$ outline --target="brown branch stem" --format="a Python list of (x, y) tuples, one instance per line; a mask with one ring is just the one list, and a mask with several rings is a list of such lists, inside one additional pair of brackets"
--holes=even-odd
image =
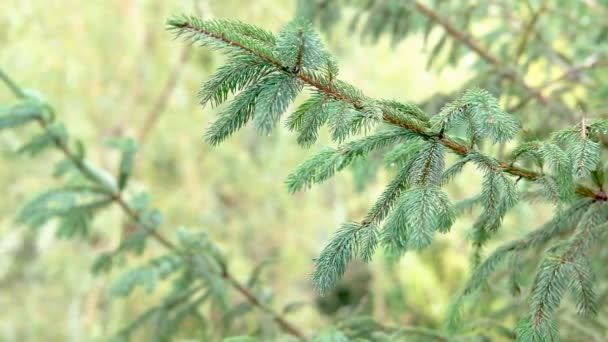
[(159, 95), (150, 110), (145, 117), (143, 122), (143, 126), (139, 134), (138, 141), (140, 147), (144, 145), (149, 135), (155, 126), (161, 115), (165, 110), (171, 95), (176, 86), (182, 72), (184, 66), (190, 57), (191, 53), (191, 48), (187, 46), (182, 49), (178, 60)]
[[(305, 335), (295, 326), (271, 308), (258, 299), (254, 293), (246, 287), (241, 284), (224, 266), (222, 272), (217, 276), (220, 276), (253, 305), (262, 311), (273, 316), (273, 320), (286, 332), (301, 340), (306, 340)], [(111, 197), (127, 215), (143, 229), (147, 230), (152, 237), (166, 249), (179, 252), (178, 247), (158, 231), (152, 229), (148, 229), (140, 223), (140, 214), (125, 201), (121, 193), (114, 193)], [(60, 148), (71, 159), (72, 153), (66, 148)], [(192, 257), (190, 254), (188, 257)]]
[[(258, 299), (254, 293), (242, 284), (223, 266), (222, 272), (216, 275), (220, 276), (253, 305), (262, 311), (273, 316), (273, 320), (286, 332), (301, 340), (306, 340), (305, 336), (300, 330), (271, 308)], [(125, 201), (121, 193), (113, 193), (112, 198), (127, 215), (143, 229), (147, 230), (152, 237), (164, 247), (169, 250), (179, 252), (178, 247), (172, 242), (159, 232), (155, 230), (148, 229), (140, 223), (140, 214)], [(70, 154), (69, 150), (62, 149), (66, 154)], [(192, 257), (190, 254), (186, 256)]]
[(450, 21), (417, 0), (415, 4), (417, 10), (432, 21), (443, 27), (446, 32), (473, 51), (484, 60), (496, 68), (501, 74), (510, 79), (518, 85), (534, 98), (544, 105), (549, 105), (561, 111), (564, 109), (564, 105), (555, 103), (547, 97), (539, 90), (531, 86), (524, 80), (522, 76), (517, 73), (513, 67), (503, 62), (497, 57), (477, 43), (469, 33), (460, 30)]

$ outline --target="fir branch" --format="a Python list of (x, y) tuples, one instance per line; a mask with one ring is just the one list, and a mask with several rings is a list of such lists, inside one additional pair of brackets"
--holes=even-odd
[(591, 269), (587, 258), (582, 258), (581, 260), (571, 263), (572, 267), (572, 273), (573, 277), (569, 286), (576, 300), (576, 308), (578, 313), (583, 316), (592, 316), (597, 315), (599, 302), (593, 287)]
[(455, 39), (465, 45), (487, 62), (493, 66), (506, 77), (512, 80), (542, 104), (552, 104), (552, 101), (544, 95), (538, 90), (529, 85), (523, 78), (513, 71), (512, 67), (507, 65), (491, 53), (483, 48), (474, 40), (470, 34), (460, 30), (451, 22), (434, 11), (429, 7), (419, 1), (415, 1), (416, 9), (425, 16), (445, 29), (445, 31)]
[(531, 318), (532, 326), (536, 329), (546, 325), (551, 318), (567, 288), (568, 280), (570, 274), (568, 265), (564, 261), (551, 258), (546, 258), (540, 266), (542, 272), (538, 274), (531, 295)]
[[(138, 226), (140, 230), (144, 231), (161, 245), (167, 249), (175, 253), (181, 254), (191, 262), (196, 262), (194, 261), (195, 256), (190, 254), (184, 254), (177, 245), (164, 236), (153, 227), (150, 227), (142, 214), (124, 199), (122, 190), (115, 187), (109, 189), (107, 180), (100, 178), (99, 174), (75, 152), (72, 150), (65, 140), (54, 138), (52, 142), (57, 149), (79, 170), (82, 175), (94, 184), (99, 186), (112, 202), (116, 203), (134, 224)], [(278, 313), (258, 299), (253, 292), (239, 283), (233, 275), (228, 270), (226, 266), (222, 264), (220, 273), (214, 275), (223, 279), (250, 302), (254, 306), (271, 315), (276, 323), (288, 333), (301, 340), (305, 340), (305, 335), (295, 326)], [(36, 119), (41, 127), (46, 133), (50, 133), (50, 122), (41, 115)], [(26, 95), (13, 82), (8, 83), (15, 85), (14, 92), (19, 99), (24, 99)], [(0, 69), (3, 80), (10, 80)], [(210, 270), (206, 269), (201, 271), (205, 273)]]
[(336, 148), (330, 147), (325, 147), (312, 157), (301, 164), (287, 177), (286, 182), (289, 191), (294, 192), (310, 186), (315, 183), (323, 182), (350, 164), (357, 158), (364, 156), (376, 149), (394, 144), (400, 141), (406, 141), (417, 137), (410, 132), (399, 128), (392, 128), (360, 139), (351, 141), (341, 145)]
[(205, 133), (205, 139), (212, 145), (217, 145), (226, 139), (236, 131), (245, 125), (253, 117), (255, 108), (255, 102), (263, 88), (260, 83), (259, 83), (250, 87), (238, 94), (225, 111), (221, 112), (218, 119), (212, 123)]
[(301, 90), (302, 85), (300, 80), (287, 73), (277, 73), (269, 76), (261, 81), (262, 89), (258, 95), (255, 102), (254, 117), (254, 123), (257, 130), (263, 134), (269, 134), (279, 120), (281, 115)]
[[(279, 70), (286, 73), (294, 73), (288, 66), (284, 65), (270, 53), (266, 54), (238, 41), (227, 35), (209, 29), (205, 22), (188, 17), (169, 21), (170, 28), (177, 30), (177, 34), (197, 33), (219, 41), (229, 46), (235, 47), (245, 52), (256, 56), (274, 65)], [(357, 110), (363, 110), (365, 106), (362, 98), (356, 90), (345, 90), (353, 87), (334, 79), (328, 80), (300, 69), (295, 75), (306, 84), (336, 99), (350, 104)], [(399, 117), (383, 111), (382, 119), (389, 123), (406, 129), (422, 137), (429, 138), (437, 138), (440, 143), (459, 155), (466, 156), (472, 149), (441, 133), (429, 133), (425, 129)], [(506, 162), (498, 162), (502, 170), (512, 175), (534, 181), (540, 177), (539, 173), (518, 167)], [(576, 188), (576, 194), (605, 201), (608, 197), (605, 193), (601, 193), (579, 184)], [(442, 19), (432, 12), (438, 19)]]
[(437, 140), (433, 140), (426, 142), (419, 152), (413, 158), (413, 163), (408, 180), (413, 184), (425, 185), (432, 184), (437, 184), (440, 182), (445, 164), (444, 148)]
[[(280, 314), (276, 312), (271, 308), (263, 303), (251, 290), (245, 287), (235, 278), (233, 274), (229, 272), (226, 266), (222, 264), (222, 272), (216, 275), (228, 282), (233, 288), (248, 300), (251, 304), (272, 316), (274, 321), (284, 330), (295, 337), (301, 340), (305, 340), (305, 335), (298, 328), (288, 321)], [(130, 206), (124, 199), (120, 193), (118, 193), (112, 198), (134, 222), (140, 222), (141, 218), (139, 213)], [(157, 231), (153, 229), (150, 233), (152, 237), (158, 241), (161, 245), (170, 250), (177, 251), (179, 250), (176, 245)], [(143, 230), (148, 229), (145, 227), (141, 227)]]
[(378, 224), (388, 215), (401, 194), (408, 186), (408, 179), (413, 159), (410, 159), (399, 171), (393, 180), (388, 184), (383, 192), (368, 213), (362, 223), (363, 227), (369, 224)]
[(592, 203), (589, 199), (584, 199), (579, 201), (563, 212), (558, 214), (540, 227), (521, 238), (514, 240), (499, 247), (479, 265), (477, 266), (463, 290), (462, 294), (467, 295), (478, 289), (489, 276), (505, 258), (509, 254), (518, 251), (540, 246), (544, 244), (551, 239), (572, 228), (575, 223), (586, 211)]
[(440, 184), (444, 185), (448, 183), (456, 177), (462, 170), (466, 164), (466, 163), (470, 161), (469, 157), (465, 157), (459, 159), (446, 170), (442, 173)]

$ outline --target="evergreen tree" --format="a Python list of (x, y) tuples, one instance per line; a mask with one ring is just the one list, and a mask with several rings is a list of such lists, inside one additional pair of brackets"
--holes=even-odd
[[(287, 128), (296, 132), (298, 144), (308, 147), (314, 144), (321, 126), (327, 125), (337, 146), (324, 148), (293, 171), (286, 181), (289, 191), (295, 192), (326, 180), (358, 159), (386, 148), (396, 149), (400, 155), (401, 167), (369, 213), (359, 221), (346, 222), (339, 228), (316, 260), (313, 281), (321, 294), (327, 293), (343, 275), (349, 262), (355, 258), (370, 260), (378, 247), (395, 259), (409, 250), (419, 250), (431, 245), (435, 233), (448, 233), (457, 213), (443, 188), (457, 177), (467, 163), (474, 165), (483, 175), (481, 190), (474, 202), (483, 209), (472, 228), (471, 241), (476, 250), (475, 269), (462, 294), (456, 298), (448, 318), (448, 331), (457, 331), (460, 306), (465, 297), (481, 287), (504, 259), (513, 252), (555, 244), (546, 251), (531, 288), (529, 314), (521, 318), (516, 330), (519, 341), (557, 339), (554, 315), (566, 290), (574, 293), (580, 314), (594, 314), (597, 310), (597, 299), (594, 293), (588, 251), (600, 237), (607, 218), (600, 145), (608, 123), (605, 119), (585, 119), (565, 129), (557, 130), (544, 140), (520, 142), (514, 149), (510, 158), (499, 159), (483, 151), (483, 145), (502, 144), (513, 140), (521, 131), (521, 121), (503, 109), (498, 99), (488, 91), (473, 86), (431, 116), (414, 104), (367, 97), (353, 86), (339, 79), (337, 63), (325, 48), (309, 22), (298, 19), (288, 24), (275, 36), (256, 27), (228, 20), (202, 21), (194, 17), (178, 17), (169, 21), (169, 28), (192, 42), (228, 51), (229, 61), (201, 90), (202, 105), (213, 99), (226, 100), (228, 91), (237, 94), (232, 102), (207, 132), (206, 137), (213, 144), (219, 143), (251, 120), (260, 134), (268, 134), (301, 90), (306, 89), (310, 96), (286, 118)], [(394, 39), (399, 40), (411, 29), (421, 29), (436, 22), (457, 40), (467, 46), (522, 91), (548, 108), (551, 113), (572, 111), (561, 100), (547, 97), (531, 86), (518, 74), (443, 17), (420, 2), (369, 1), (363, 11), (370, 11), (362, 32), (376, 37), (390, 28)], [(536, 193), (560, 208), (550, 222), (522, 239), (502, 246), (484, 260), (480, 260), (482, 249), (501, 227), (504, 218), (521, 197), (518, 184), (533, 184)], [(416, 9), (426, 17), (427, 21), (409, 21), (413, 27), (404, 27)], [(446, 168), (446, 157), (449, 152), (460, 158)], [(335, 17), (322, 17), (327, 27)], [(379, 14), (387, 12), (395, 15), (387, 20)], [(260, 73), (248, 71), (254, 66), (265, 71)], [(317, 1), (326, 9), (334, 3)], [(465, 127), (464, 134), (457, 133), (459, 127)], [(257, 63), (239, 62), (248, 58)], [(461, 56), (456, 53), (450, 57), (456, 60)], [(303, 2), (305, 7), (316, 2)], [(585, 5), (573, 5), (577, 10)]]
[[(435, 329), (383, 325), (368, 317), (353, 317), (322, 333), (310, 333), (317, 341), (419, 339), (433, 341), (469, 340), (488, 337), (482, 326), (470, 324), (471, 303), (499, 271), (507, 273), (513, 292), (527, 291), (527, 306), (512, 309), (519, 321), (511, 327), (495, 326), (497, 332), (520, 341), (550, 341), (559, 339), (559, 307), (568, 292), (577, 312), (591, 320), (604, 303), (597, 293), (594, 256), (604, 257), (600, 249), (608, 223), (603, 156), (608, 120), (597, 117), (575, 118), (576, 106), (596, 108), (607, 88), (598, 67), (605, 66), (607, 24), (600, 22), (595, 11), (608, 12), (607, 6), (594, 2), (560, 2), (560, 11), (588, 18), (587, 40), (573, 40), (572, 58), (554, 57), (567, 65), (565, 73), (537, 88), (524, 77), (531, 66), (555, 52), (545, 41), (547, 34), (537, 22), (543, 18), (558, 27), (569, 23), (570, 15), (543, 16), (558, 6), (547, 0), (538, 8), (529, 3), (501, 1), (496, 5), (467, 1), (433, 2), (433, 6), (417, 1), (321, 1), (299, 1), (299, 18), (287, 24), (276, 34), (252, 25), (229, 19), (203, 20), (193, 16), (176, 16), (167, 22), (169, 30), (191, 43), (223, 51), (228, 59), (202, 87), (199, 94), (202, 105), (218, 106), (229, 101), (204, 136), (211, 145), (218, 145), (250, 122), (261, 135), (268, 135), (284, 120), (286, 128), (295, 133), (297, 143), (306, 149), (314, 145), (324, 125), (336, 146), (324, 147), (298, 167), (285, 180), (288, 191), (296, 192), (328, 180), (337, 173), (377, 153), (397, 168), (385, 189), (366, 215), (341, 224), (315, 261), (311, 280), (321, 294), (327, 294), (341, 278), (350, 262), (357, 258), (369, 262), (380, 249), (391, 260), (432, 246), (435, 235), (449, 233), (456, 219), (472, 207), (480, 208), (469, 233), (473, 251), (471, 277), (454, 297), (443, 328)], [(206, 321), (198, 309), (208, 302), (223, 313), (229, 330), (230, 321), (243, 307), (232, 307), (227, 299), (227, 285), (243, 296), (248, 305), (268, 314), (285, 333), (299, 340), (308, 336), (273, 309), (252, 290), (256, 277), (245, 287), (230, 272), (223, 252), (203, 231), (179, 229), (175, 242), (159, 231), (163, 218), (145, 193), (130, 193), (128, 187), (137, 146), (132, 139), (115, 139), (107, 142), (122, 154), (114, 176), (87, 162), (85, 148), (56, 118), (53, 108), (43, 99), (21, 89), (2, 72), (1, 79), (15, 93), (18, 102), (1, 109), (0, 130), (36, 123), (42, 132), (18, 150), (31, 156), (53, 147), (66, 158), (57, 165), (56, 174), (66, 180), (62, 186), (44, 191), (25, 205), (16, 220), (35, 229), (52, 219), (58, 222), (57, 234), (66, 238), (87, 234), (93, 218), (112, 204), (119, 206), (134, 229), (113, 251), (102, 254), (93, 266), (93, 272), (107, 272), (129, 253), (141, 254), (150, 238), (167, 248), (167, 253), (128, 270), (112, 288), (114, 294), (124, 296), (140, 285), (151, 292), (161, 280), (171, 278), (172, 284), (161, 303), (151, 307), (116, 336), (126, 339), (146, 321), (155, 320), (159, 340), (168, 340), (186, 317)], [(338, 61), (324, 46), (312, 23), (318, 21), (325, 30), (331, 28), (345, 6), (354, 6), (353, 29), (376, 40), (387, 32), (395, 44), (417, 31), (428, 35), (438, 26), (443, 32), (433, 43), (429, 65), (456, 63), (470, 52), (478, 56), (477, 76), (434, 113), (431, 106), (371, 97), (339, 78)], [(554, 216), (542, 226), (503, 244), (484, 257), (484, 249), (501, 230), (505, 218), (520, 201), (532, 206), (541, 200), (555, 205)], [(483, 37), (473, 38), (466, 29), (494, 11), (512, 15), (529, 10), (530, 18), (515, 29), (506, 29), (500, 24)], [(482, 176), (479, 193), (468, 199), (451, 199), (445, 189), (458, 178), (468, 163)], [(551, 115), (571, 122), (564, 128), (553, 122), (532, 135), (524, 129), (531, 112), (538, 112), (541, 121)], [(586, 98), (568, 98), (568, 90), (582, 83)], [(510, 150), (509, 157), (489, 152), (494, 144)], [(569, 84), (550, 92), (545, 89), (564, 81)], [(289, 109), (303, 93), (307, 97), (293, 110)], [(533, 281), (529, 282), (519, 273), (531, 271)], [(540, 261), (536, 271), (521, 264), (533, 264)]]

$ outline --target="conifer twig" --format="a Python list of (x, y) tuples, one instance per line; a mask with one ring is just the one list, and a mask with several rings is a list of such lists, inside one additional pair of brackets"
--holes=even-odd
[[(306, 340), (304, 333), (281, 315), (265, 304), (249, 289), (241, 284), (227, 269), (226, 265), (221, 265), (222, 271), (214, 275), (221, 277), (254, 306), (266, 313), (271, 315), (273, 319), (284, 331), (301, 340)], [(150, 235), (160, 244), (167, 249), (182, 254), (177, 245), (156, 230), (147, 228), (141, 221), (139, 212), (126, 202), (123, 196), (122, 191), (118, 190), (107, 194), (111, 200), (117, 204), (127, 216)], [(85, 162), (62, 140), (57, 137), (53, 137), (52, 142), (64, 155), (82, 174), (87, 179), (95, 183), (100, 183), (99, 179)], [(18, 99), (23, 99), (27, 96), (18, 85), (14, 82), (0, 69), (0, 78), (15, 95)], [(42, 129), (49, 133), (49, 124), (45, 118), (41, 117), (37, 119)], [(189, 258), (193, 255), (185, 255)]]
[(13, 92), (16, 97), (22, 99), (26, 96), (22, 89), (1, 69), (0, 70), (0, 80), (2, 80), (9, 89)]
[[(266, 305), (252, 292), (247, 288), (238, 282), (234, 276), (227, 270), (226, 265), (222, 265), (222, 272), (215, 275), (219, 276), (229, 283), (232, 287), (244, 297), (254, 306), (266, 313), (271, 315), (276, 323), (286, 332), (304, 341), (306, 336), (297, 328), (278, 313)], [(111, 198), (129, 217), (133, 221), (139, 225), (141, 229), (145, 230), (159, 243), (164, 247), (169, 250), (180, 252), (177, 246), (167, 238), (156, 230), (149, 229), (140, 222), (140, 214), (124, 200), (121, 192), (111, 193)], [(85, 164), (79, 159), (75, 155), (68, 147), (59, 140), (55, 140), (55, 144), (75, 165), (79, 169), (86, 175), (88, 170)], [(43, 123), (45, 130), (47, 126)]]
[[(302, 332), (278, 313), (266, 305), (250, 290), (241, 284), (227, 269), (225, 265), (222, 265), (222, 270), (221, 274), (217, 274), (230, 284), (233, 288), (243, 296), (253, 305), (262, 311), (271, 315), (276, 323), (283, 329), (290, 334), (301, 339), (305, 339)], [(134, 222), (139, 222), (139, 213), (132, 208), (124, 199), (120, 193), (116, 193), (113, 199)], [(150, 233), (161, 245), (170, 250), (178, 250), (177, 246), (157, 231), (152, 229)]]
[[(276, 323), (286, 332), (301, 340), (305, 340), (305, 335), (296, 327), (282, 316), (266, 305), (250, 290), (241, 284), (227, 269), (226, 265), (222, 265), (222, 272), (215, 276), (219, 276), (229, 283), (232, 287), (244, 297), (254, 306), (266, 313), (271, 315)], [(149, 229), (140, 222), (140, 214), (124, 200), (121, 192), (115, 192), (111, 197), (114, 202), (118, 204), (121, 209), (128, 215), (130, 219), (139, 225), (141, 229), (145, 230), (158, 242), (167, 249), (173, 251), (180, 252), (177, 246), (167, 238), (156, 230)], [(64, 144), (55, 143), (66, 156), (75, 163), (80, 170), (86, 167), (81, 160), (75, 157), (74, 153), (69, 150)], [(192, 257), (190, 254), (186, 256)]]

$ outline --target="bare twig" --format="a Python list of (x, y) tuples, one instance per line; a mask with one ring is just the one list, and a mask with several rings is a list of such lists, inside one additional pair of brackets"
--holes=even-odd
[[(588, 70), (601, 67), (608, 67), (608, 61), (602, 61), (596, 53), (585, 60), (585, 62), (579, 65), (573, 66), (568, 67), (566, 71), (556, 78), (549, 81), (544, 84), (539, 88), (541, 91), (555, 84), (565, 80), (573, 77), (580, 78), (582, 72)], [(533, 97), (530, 94), (519, 102), (507, 109), (510, 112), (514, 112), (520, 109), (528, 103)]]
[[(192, 50), (191, 46), (184, 46), (181, 51), (179, 57), (159, 95), (147, 114), (144, 118), (142, 129), (139, 133), (138, 142), (141, 149), (146, 142), (149, 135), (156, 125), (160, 117), (166, 109), (167, 105), (174, 90), (178, 82), (184, 68), (191, 56)], [(195, 11), (198, 15), (204, 15), (205, 18), (211, 18), (212, 14), (207, 0), (193, 0)]]
[[(547, 0), (544, 0), (540, 8), (532, 14), (532, 18), (525, 27), (523, 31), (522, 37), (516, 51), (515, 55), (519, 58), (524, 52), (528, 44), (529, 39), (533, 32), (534, 32), (534, 28), (537, 24), (541, 15), (546, 11), (547, 7)], [(532, 5), (528, 3), (529, 7)]]
[(185, 46), (181, 52), (178, 60), (167, 80), (164, 86), (151, 109), (144, 118), (143, 125), (138, 138), (138, 142), (140, 146), (144, 145), (149, 135), (158, 121), (160, 116), (165, 110), (171, 95), (177, 84), (184, 66), (190, 58), (191, 52), (191, 46)]
[(468, 47), (484, 60), (496, 68), (500, 74), (511, 80), (534, 98), (540, 103), (544, 105), (548, 105), (561, 112), (567, 111), (566, 106), (560, 103), (556, 103), (546, 96), (539, 90), (529, 85), (523, 78), (512, 66), (502, 61), (497, 57), (477, 43), (470, 34), (459, 29), (450, 21), (419, 1), (415, 2), (417, 10), (428, 18), (442, 27), (449, 34), (455, 39)]

